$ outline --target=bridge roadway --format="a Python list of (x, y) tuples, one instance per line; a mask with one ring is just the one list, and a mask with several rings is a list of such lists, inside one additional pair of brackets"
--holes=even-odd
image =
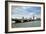
[(12, 21), (16, 21), (16, 23), (20, 22), (21, 23), (25, 22), (34, 21), (31, 19), (12, 19)]

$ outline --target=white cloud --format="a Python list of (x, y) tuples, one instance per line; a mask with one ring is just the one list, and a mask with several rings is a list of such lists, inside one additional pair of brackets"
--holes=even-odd
[[(17, 7), (19, 8), (15, 7), (12, 9), (12, 18), (16, 18), (21, 19), (22, 17), (27, 18), (32, 18), (34, 16), (39, 17), (41, 16), (36, 14), (35, 15), (36, 11), (32, 9), (34, 8), (28, 7)], [(33, 11), (35, 12), (33, 12), (27, 11), (27, 8), (29, 8)], [(41, 10), (36, 10), (39, 12)]]

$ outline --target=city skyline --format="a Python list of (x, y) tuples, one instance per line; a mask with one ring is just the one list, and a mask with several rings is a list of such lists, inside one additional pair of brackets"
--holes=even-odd
[(11, 15), (12, 13), (12, 18), (16, 18), (21, 19), (22, 17), (27, 18), (32, 18), (34, 16), (38, 18), (42, 17), (41, 16), (41, 7), (31, 6), (12, 6), (11, 10), (12, 9)]

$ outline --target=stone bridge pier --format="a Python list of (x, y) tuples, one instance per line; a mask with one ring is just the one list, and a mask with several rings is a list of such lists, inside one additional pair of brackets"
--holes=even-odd
[(23, 21), (25, 20), (21, 20), (21, 23), (25, 22)]

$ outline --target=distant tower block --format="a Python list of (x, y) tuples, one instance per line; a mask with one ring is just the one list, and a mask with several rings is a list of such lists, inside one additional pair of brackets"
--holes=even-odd
[(24, 19), (24, 17), (21, 18)]
[(35, 16), (33, 16), (33, 21), (35, 18)]
[(21, 22), (23, 23), (24, 22), (24, 18), (23, 16)]

